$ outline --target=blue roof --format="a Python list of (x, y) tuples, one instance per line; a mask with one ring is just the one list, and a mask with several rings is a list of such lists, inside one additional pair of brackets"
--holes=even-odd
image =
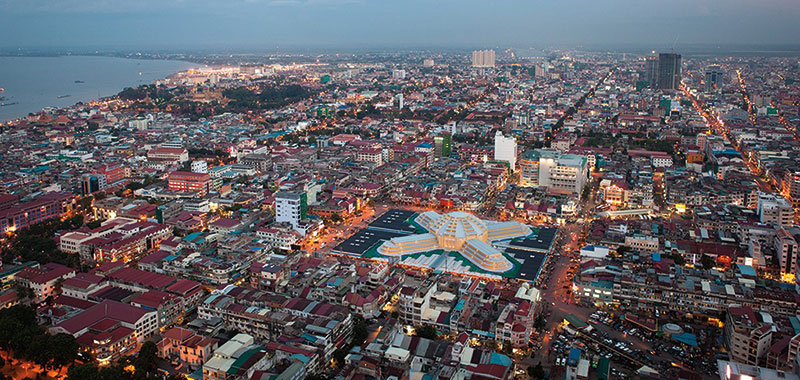
[(494, 338), (495, 336), (495, 334), (486, 331), (474, 329), (472, 330), (472, 334), (484, 336), (486, 336), (490, 338)]
[(498, 353), (494, 352), (491, 354), (490, 363), (493, 364), (497, 364), (502, 365), (507, 367), (512, 365), (512, 361), (508, 356)]
[(726, 150), (721, 150), (713, 151), (714, 156), (726, 156), (741, 157), (740, 153), (734, 149), (724, 149)]
[(800, 333), (800, 319), (794, 316), (788, 318), (791, 324), (795, 334), (796, 334)]
[(290, 356), (290, 359), (298, 360), (304, 363), (304, 364), (309, 362), (310, 360), (307, 356), (300, 354), (294, 354)]
[(267, 138), (272, 138), (281, 136), (290, 133), (287, 131), (277, 131), (279, 132), (274, 132), (267, 134)]
[(581, 355), (581, 351), (579, 348), (573, 347), (570, 350), (569, 357), (569, 361), (572, 362), (572, 361), (577, 362), (580, 360)]
[(417, 147), (429, 148), (434, 147), (429, 143), (425, 142), (425, 143), (418, 144)]
[(741, 273), (746, 276), (750, 276), (753, 277), (757, 276), (757, 274), (755, 270), (752, 266), (740, 264), (736, 264), (740, 272)]
[(697, 347), (698, 345), (697, 339), (695, 335), (690, 333), (682, 333), (684, 334), (677, 335), (673, 335), (672, 338), (682, 343), (689, 345), (693, 347)]
[(191, 234), (190, 234), (183, 238), (183, 241), (192, 241), (198, 238), (201, 234), (201, 232), (195, 232)]
[(660, 262), (661, 259), (660, 254), (659, 252), (654, 252), (652, 255), (652, 260), (655, 262)]
[(337, 278), (332, 281), (327, 281), (326, 285), (329, 286), (338, 286), (342, 284), (344, 280), (342, 279), (344, 278)]

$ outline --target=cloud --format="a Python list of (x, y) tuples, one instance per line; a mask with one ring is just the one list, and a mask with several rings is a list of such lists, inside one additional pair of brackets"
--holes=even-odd
[(0, 0), (0, 11), (17, 12), (57, 12), (80, 13), (101, 13), (154, 12), (177, 10), (185, 10), (198, 12), (226, 10), (239, 11), (251, 7), (290, 6), (310, 6), (356, 4), (364, 2), (361, 0)]
[(797, 43), (793, 37), (800, 34), (800, 7), (797, 0), (510, 0), (0, 0), (0, 46), (70, 45), (139, 46), (144, 48), (160, 44), (167, 46), (230, 46), (236, 44), (255, 46), (287, 46), (291, 45), (344, 46), (367, 44), (374, 46), (457, 46), (461, 47), (538, 46), (550, 44), (671, 44), (680, 33), (680, 43)]

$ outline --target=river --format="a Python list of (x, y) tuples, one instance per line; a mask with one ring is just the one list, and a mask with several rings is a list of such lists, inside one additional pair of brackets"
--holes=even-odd
[(113, 95), (125, 88), (152, 83), (173, 74), (200, 65), (181, 61), (153, 60), (142, 60), (94, 56), (62, 56), (58, 57), (0, 57), (0, 88), (4, 89), (0, 94), (0, 123), (25, 116), (29, 113), (41, 111), (44, 107), (67, 107), (79, 102), (86, 102)]

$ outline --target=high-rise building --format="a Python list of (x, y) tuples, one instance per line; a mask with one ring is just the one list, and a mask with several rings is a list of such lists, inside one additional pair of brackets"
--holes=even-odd
[(527, 150), (521, 154), (520, 161), (520, 185), (524, 187), (538, 187), (539, 163), (540, 156), (536, 150)]
[(434, 60), (430, 58), (428, 58), (423, 61), (423, 66), (426, 67), (433, 67), (434, 65)]
[(495, 67), (495, 50), (478, 50), (472, 52), (472, 67), (481, 68), (491, 68)]
[(705, 91), (708, 92), (716, 91), (720, 90), (724, 82), (725, 73), (719, 65), (711, 65), (706, 68), (704, 81), (705, 85)]
[(434, 151), (436, 157), (449, 157), (452, 152), (451, 141), (452, 139), (450, 134), (442, 134), (442, 135), (434, 137)]
[(118, 163), (108, 165), (98, 168), (95, 172), (82, 175), (81, 180), (81, 184), (82, 194), (90, 194), (120, 183), (130, 176), (130, 168)]
[(86, 195), (91, 194), (100, 190), (106, 188), (105, 175), (93, 173), (91, 174), (83, 174), (81, 178), (81, 186), (82, 194)]
[(394, 97), (397, 105), (398, 109), (403, 109), (404, 107), (404, 97), (403, 93), (399, 93)]
[(648, 86), (653, 88), (657, 88), (658, 68), (658, 58), (654, 56), (649, 56), (645, 58), (645, 65), (644, 80), (648, 82)]
[(792, 205), (787, 199), (780, 195), (776, 194), (759, 194), (757, 206), (757, 211), (761, 222), (766, 224), (773, 223), (780, 226), (791, 226), (794, 218), (794, 210)]
[(658, 60), (658, 69), (657, 88), (663, 90), (674, 90), (679, 88), (681, 79), (681, 55), (673, 53), (660, 53)]
[(570, 154), (563, 154), (559, 151), (547, 149), (528, 150), (522, 154), (520, 163), (521, 173), (520, 185), (528, 187), (544, 187), (559, 192), (577, 194), (581, 194), (586, 184), (588, 177), (588, 161), (586, 156)]
[(400, 69), (395, 69), (397, 70), (393, 70), (392, 75), (393, 78), (402, 80), (406, 78), (406, 70)]
[(728, 347), (730, 358), (734, 361), (751, 365), (758, 365), (761, 360), (765, 357), (769, 348), (772, 344), (773, 330), (770, 321), (765, 321), (760, 313), (757, 314), (751, 307), (745, 306), (730, 306), (726, 315), (726, 319), (724, 329), (725, 340)]
[(782, 227), (777, 230), (776, 236), (773, 241), (773, 247), (778, 257), (781, 273), (794, 274), (797, 272), (798, 253), (798, 243), (795, 236), (799, 231), (795, 228), (788, 228)]
[(795, 207), (800, 207), (800, 172), (788, 172), (784, 177), (782, 185), (783, 189), (783, 193)]
[(514, 172), (516, 168), (517, 152), (517, 145), (515, 137), (504, 137), (501, 131), (497, 131), (495, 136), (494, 159), (495, 161), (509, 162), (510, 171)]
[(196, 160), (191, 163), (191, 171), (197, 173), (208, 173), (208, 166), (206, 161), (202, 160)]
[(279, 223), (288, 223), (292, 225), (295, 230), (304, 231), (300, 222), (307, 217), (307, 211), (308, 207), (307, 202), (307, 197), (305, 193), (298, 193), (294, 192), (280, 191), (275, 196), (275, 221)]

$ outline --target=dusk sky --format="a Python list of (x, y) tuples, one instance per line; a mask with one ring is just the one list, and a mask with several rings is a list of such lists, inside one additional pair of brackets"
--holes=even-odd
[(0, 47), (65, 47), (192, 48), (245, 47), (267, 49), (298, 46), (356, 47), (360, 46), (453, 47), (537, 46), (562, 44), (587, 46), (631, 44), (658, 47), (689, 44), (796, 44), (800, 35), (800, 1), (796, 0), (416, 0), (52, 0), (0, 0), (0, 32), (3, 36)]

